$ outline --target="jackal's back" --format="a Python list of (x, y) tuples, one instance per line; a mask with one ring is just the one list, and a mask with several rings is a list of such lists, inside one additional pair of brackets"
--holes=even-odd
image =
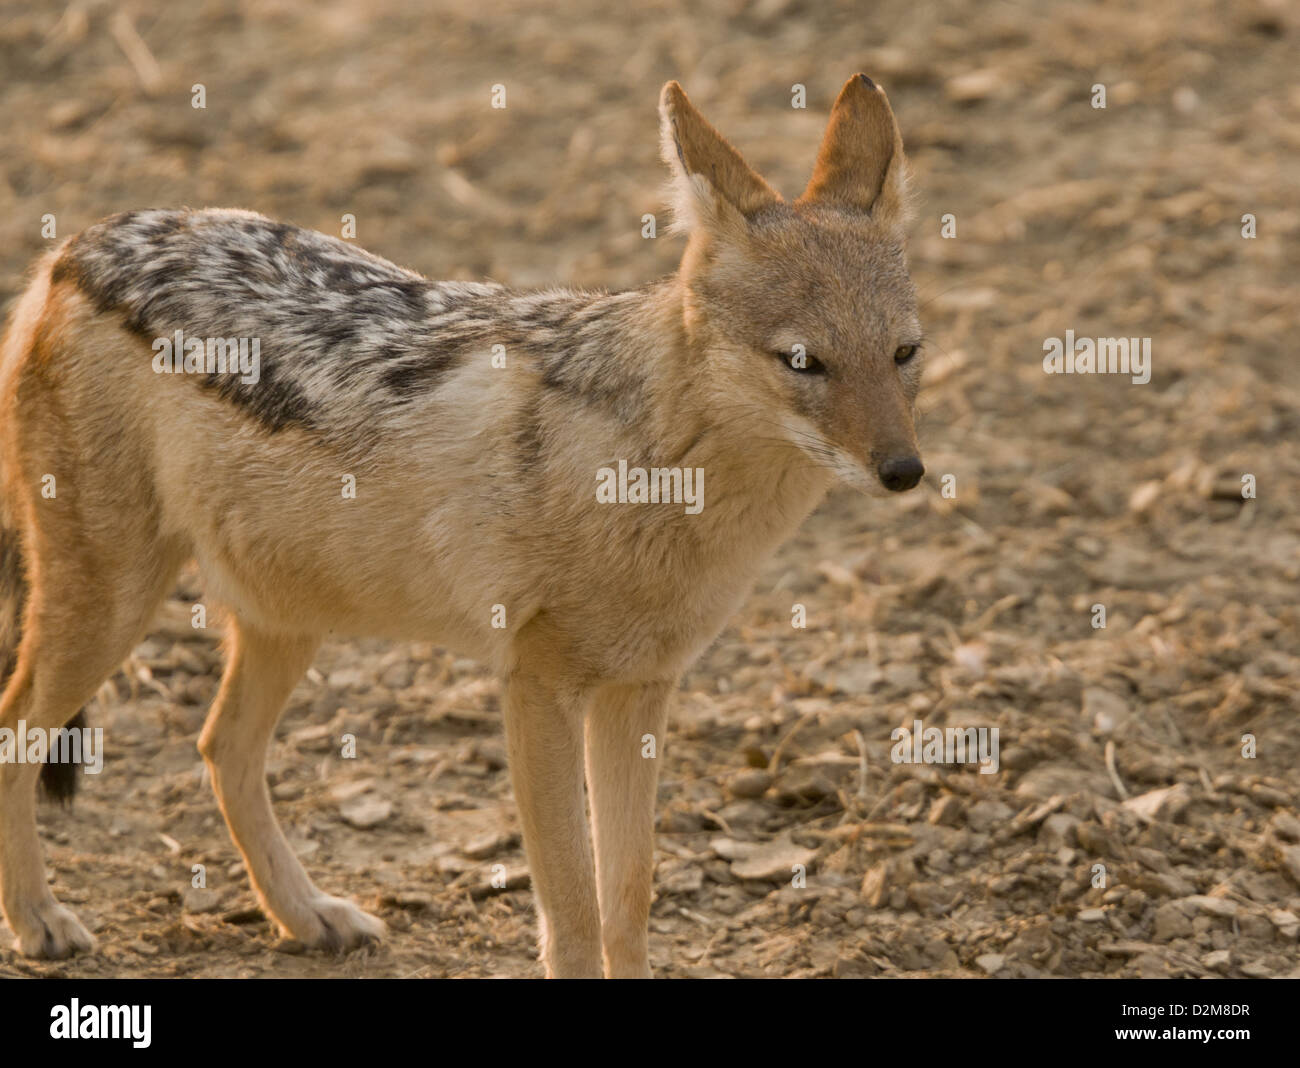
[(501, 287), (489, 284), (431, 281), (339, 239), (241, 210), (146, 210), (115, 215), (83, 231), (67, 245), (52, 269), (52, 282), (71, 282), (103, 312), (117, 312), (129, 329), (147, 339), (170, 337), (179, 328), (187, 337), (257, 338), (262, 368), (257, 382), (242, 381), (238, 375), (210, 375), (204, 380), (272, 431), (293, 425), (326, 429), (328, 411), (336, 420), (358, 405), (368, 409), (399, 408), (455, 366), (463, 349), (489, 331)]

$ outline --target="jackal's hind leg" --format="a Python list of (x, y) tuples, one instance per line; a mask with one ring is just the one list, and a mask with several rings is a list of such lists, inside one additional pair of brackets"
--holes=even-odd
[(279, 715), (296, 682), (310, 664), (320, 641), (315, 637), (283, 637), (266, 635), (236, 621), (232, 628), (232, 651), (223, 681), (198, 745), (209, 768), (217, 798), (232, 837), (244, 859), (254, 890), (264, 909), (283, 930), (307, 946), (342, 951), (382, 937), (385, 924), (345, 900), (327, 895), (317, 889), (290, 847), (274, 816), (265, 778), (265, 756)]
[[(130, 653), (148, 625), (176, 575), (184, 554), (174, 546), (147, 543), (133, 560), (112, 550), (97, 554), (66, 525), (47, 523), (35, 536), (39, 580), (32, 592), (14, 671), (0, 697), (0, 728), (16, 729), (21, 721), (29, 737), (36, 731), (52, 732), (68, 722)], [(0, 907), (17, 940), (16, 948), (26, 956), (60, 959), (93, 948), (94, 939), (71, 911), (57, 903), (47, 884), (36, 822), (36, 787), (41, 764), (0, 762)]]

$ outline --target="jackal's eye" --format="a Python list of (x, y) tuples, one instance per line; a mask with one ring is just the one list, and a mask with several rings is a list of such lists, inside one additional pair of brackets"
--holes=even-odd
[(918, 350), (919, 346), (915, 344), (910, 344), (899, 347), (894, 354), (894, 361), (897, 365), (901, 366), (906, 364), (913, 359)]
[(827, 373), (827, 368), (816, 358), (805, 353), (802, 346), (796, 346), (793, 351), (781, 350), (775, 353), (788, 369), (802, 374), (823, 375)]

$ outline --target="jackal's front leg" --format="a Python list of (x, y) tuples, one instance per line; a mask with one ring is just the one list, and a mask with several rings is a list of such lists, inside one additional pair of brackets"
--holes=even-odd
[(583, 789), (582, 760), (582, 703), (579, 694), (558, 684), (550, 672), (525, 663), (509, 675), (505, 717), (509, 766), (523, 834), (524, 844), (538, 906), (542, 956), (548, 978), (600, 977), (600, 934), (594, 873)]
[(611, 978), (650, 978), (647, 941), (654, 868), (654, 828), (659, 761), (667, 715), (667, 702), (674, 685), (668, 682), (636, 685), (610, 685), (598, 689), (588, 711), (586, 729), (587, 779), (594, 827), (605, 974)]

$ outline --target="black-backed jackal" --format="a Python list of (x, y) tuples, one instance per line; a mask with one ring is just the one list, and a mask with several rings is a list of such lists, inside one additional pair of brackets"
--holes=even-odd
[[(15, 309), (0, 356), (0, 669), (5, 672), (0, 728), (55, 729), (72, 719), (139, 641), (186, 559), (197, 559), (209, 599), (230, 610), (229, 665), (198, 743), (224, 815), (264, 909), (284, 931), (313, 947), (350, 947), (383, 934), (382, 922), (316, 888), (275, 823), (263, 762), (281, 708), (327, 633), (426, 639), (487, 661), (503, 674), (509, 763), (540, 917), (541, 952), (549, 976), (648, 976), (647, 927), (652, 894), (657, 759), (642, 759), (643, 735), (663, 736), (669, 700), (683, 671), (728, 621), (763, 561), (809, 513), (836, 478), (870, 493), (910, 489), (922, 475), (913, 425), (920, 332), (903, 246), (906, 168), (899, 132), (883, 91), (859, 74), (840, 91), (806, 192), (786, 203), (669, 82), (660, 100), (663, 154), (672, 172), (676, 225), (689, 236), (679, 273), (630, 292), (513, 292), (496, 285), (428, 281), (342, 241), (239, 211), (141, 211), (112, 216), (49, 254)], [(0, 762), (0, 905), (22, 953), (56, 958), (93, 947), (90, 933), (47, 887), (36, 827), (37, 766)], [(628, 471), (694, 473), (695, 503), (622, 504)], [(620, 490), (601, 496), (602, 474), (618, 468)]]

